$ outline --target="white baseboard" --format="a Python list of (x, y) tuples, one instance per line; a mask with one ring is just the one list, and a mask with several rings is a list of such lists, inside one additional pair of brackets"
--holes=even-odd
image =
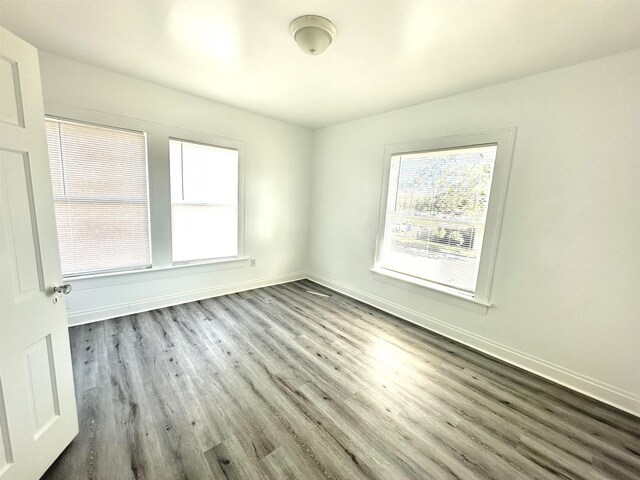
[(545, 378), (553, 382), (574, 390), (636, 416), (640, 416), (640, 397), (613, 386), (520, 351), (441, 321), (417, 311), (413, 310), (360, 290), (315, 274), (308, 274), (305, 278), (405, 320), (452, 339), (481, 352)]
[(160, 296), (145, 299), (140, 301), (124, 303), (105, 307), (84, 310), (68, 313), (69, 326), (79, 325), (142, 312), (151, 310), (233, 293), (304, 279), (308, 276), (303, 271), (289, 274), (269, 277), (243, 282), (235, 283), (183, 292), (176, 294)]
[(69, 325), (73, 326), (180, 304), (199, 300), (308, 278), (310, 280), (410, 322), (466, 345), (474, 349), (579, 392), (634, 415), (640, 416), (640, 397), (632, 393), (554, 364), (465, 330), (446, 323), (424, 314), (363, 291), (318, 275), (298, 272), (290, 274), (265, 278), (184, 292), (178, 294), (161, 296), (106, 307), (73, 312), (68, 315)]

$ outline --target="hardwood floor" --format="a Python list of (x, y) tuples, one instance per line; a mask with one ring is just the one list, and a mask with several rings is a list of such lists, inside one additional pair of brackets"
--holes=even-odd
[(44, 477), (48, 479), (194, 479), (217, 478), (242, 479), (471, 479), (480, 478), (503, 479), (533, 478), (640, 479), (640, 420), (486, 356), (310, 282), (300, 281), (71, 328), (71, 337), (81, 432)]

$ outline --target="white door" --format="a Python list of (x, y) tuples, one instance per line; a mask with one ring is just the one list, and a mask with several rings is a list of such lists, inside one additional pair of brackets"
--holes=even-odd
[(37, 50), (0, 26), (0, 480), (27, 480), (39, 478), (78, 432), (71, 359), (64, 296), (53, 291), (53, 286), (60, 286), (61, 274), (49, 168), (45, 136), (43, 103)]

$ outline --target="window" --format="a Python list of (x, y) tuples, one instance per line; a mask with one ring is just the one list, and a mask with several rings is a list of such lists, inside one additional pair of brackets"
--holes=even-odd
[(172, 255), (174, 263), (179, 263), (238, 257), (238, 225), (239, 159), (238, 150), (172, 139), (170, 143), (171, 211), (172, 229)]
[(45, 123), (53, 188), (54, 202), (63, 275), (72, 276), (99, 272), (145, 268), (150, 266), (149, 208), (148, 199), (146, 137), (144, 133), (47, 118)]
[[(385, 196), (382, 210), (376, 269), (380, 273), (388, 272), (392, 276), (460, 296), (488, 301), (488, 282), (492, 269), (492, 261), (485, 262), (485, 254), (490, 258), (497, 244), (497, 227), (508, 171), (513, 130), (463, 137), (455, 137), (393, 147), (388, 153), (385, 186)], [(499, 198), (494, 203), (494, 194)]]

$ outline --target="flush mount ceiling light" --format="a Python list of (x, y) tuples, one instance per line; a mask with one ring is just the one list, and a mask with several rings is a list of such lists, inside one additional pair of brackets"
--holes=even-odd
[(297, 18), (290, 24), (290, 32), (300, 49), (310, 55), (318, 55), (325, 51), (330, 45), (337, 34), (337, 30), (334, 24), (326, 18), (313, 15), (306, 15)]

